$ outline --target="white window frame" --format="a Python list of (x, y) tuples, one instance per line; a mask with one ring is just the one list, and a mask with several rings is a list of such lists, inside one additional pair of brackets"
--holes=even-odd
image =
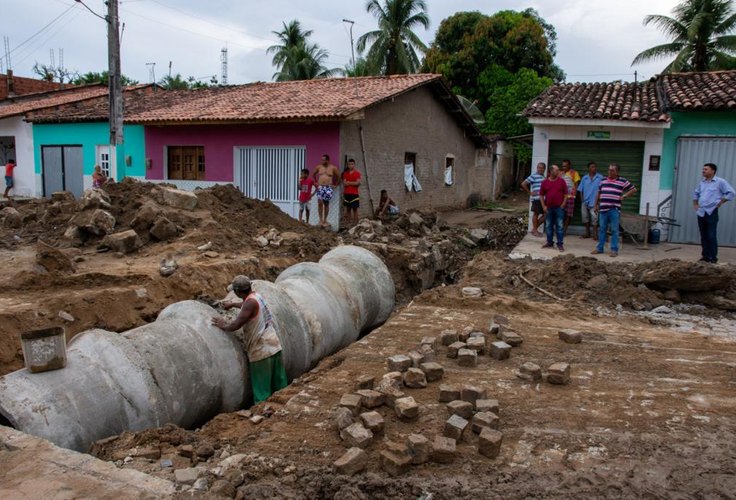
[(117, 180), (115, 164), (115, 159), (110, 150), (110, 145), (96, 145), (96, 154), (95, 159), (97, 165), (100, 165), (102, 173), (108, 178), (111, 178)]

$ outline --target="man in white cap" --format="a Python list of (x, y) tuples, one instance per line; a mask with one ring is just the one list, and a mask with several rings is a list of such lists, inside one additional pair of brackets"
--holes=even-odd
[(221, 317), (212, 318), (212, 324), (228, 332), (234, 332), (242, 327), (244, 341), (249, 361), (249, 370), (255, 404), (265, 400), (275, 392), (287, 386), (288, 382), (281, 358), (282, 347), (274, 325), (272, 315), (266, 303), (261, 295), (253, 291), (250, 279), (242, 274), (233, 278), (232, 287), (234, 294), (242, 299), (242, 303), (226, 301), (221, 303), (222, 308), (229, 309), (235, 307), (240, 307), (240, 311), (237, 317), (231, 322)]

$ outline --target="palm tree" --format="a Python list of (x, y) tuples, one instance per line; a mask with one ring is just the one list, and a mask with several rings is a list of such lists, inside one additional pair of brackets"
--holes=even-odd
[(267, 53), (275, 53), (272, 62), (278, 71), (272, 77), (277, 81), (303, 80), (333, 76), (338, 71), (333, 69), (327, 69), (324, 64), (329, 55), (325, 49), (320, 48), (317, 44), (309, 43), (308, 38), (313, 34), (312, 30), (303, 30), (298, 20), (293, 20), (287, 24), (284, 21), (282, 30), (278, 32), (271, 32), (279, 38), (280, 44), (271, 46), (267, 49)]
[(168, 90), (180, 90), (189, 88), (189, 83), (182, 77), (180, 73), (176, 73), (174, 76), (168, 75), (164, 76), (159, 82), (160, 86)]
[(412, 30), (416, 26), (422, 25), (425, 29), (429, 29), (429, 18), (426, 12), (427, 8), (425, 0), (385, 0), (382, 6), (378, 0), (369, 0), (366, 5), (366, 10), (377, 18), (379, 29), (364, 34), (357, 40), (357, 48), (360, 54), (370, 45), (366, 58), (370, 66), (378, 73), (387, 75), (413, 73), (417, 71), (420, 65), (420, 61), (417, 52), (426, 53), (427, 47)]
[(673, 41), (650, 48), (638, 54), (632, 62), (632, 66), (647, 61), (676, 56), (664, 69), (663, 73), (686, 71), (704, 71), (736, 68), (736, 35), (729, 35), (736, 27), (736, 15), (733, 11), (731, 0), (685, 0), (673, 10), (674, 17), (659, 15), (649, 15), (644, 18), (644, 25), (654, 24)]

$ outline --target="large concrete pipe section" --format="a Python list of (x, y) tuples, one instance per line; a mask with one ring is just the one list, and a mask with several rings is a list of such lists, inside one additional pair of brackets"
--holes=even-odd
[[(128, 430), (139, 430), (172, 423), (189, 428), (199, 425), (218, 413), (238, 409), (250, 401), (247, 358), (237, 338), (211, 325), (210, 320), (218, 312), (201, 302), (185, 301), (170, 305), (161, 312), (155, 322), (120, 334), (99, 329), (88, 330), (77, 335), (69, 344), (66, 368), (34, 374), (24, 368), (0, 378), (0, 422), (27, 433), (48, 439), (57, 445), (85, 452), (94, 441)], [(254, 281), (254, 289), (263, 295), (271, 308), (283, 347), (283, 359), (290, 380), (310, 369), (322, 358), (350, 344), (361, 334), (385, 322), (393, 308), (395, 291), (388, 269), (377, 256), (360, 247), (342, 246), (327, 253), (318, 263), (301, 263), (286, 269), (274, 282)]]

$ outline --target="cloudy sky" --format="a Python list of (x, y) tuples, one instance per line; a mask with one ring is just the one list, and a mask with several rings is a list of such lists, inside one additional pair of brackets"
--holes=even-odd
[[(122, 40), (122, 70), (124, 74), (143, 83), (149, 81), (152, 67), (157, 80), (171, 72), (206, 80), (220, 73), (221, 48), (228, 48), (228, 82), (232, 84), (270, 80), (275, 70), (265, 49), (276, 41), (272, 32), (280, 29), (284, 20), (299, 19), (305, 28), (314, 30), (313, 40), (329, 51), (329, 67), (342, 67), (350, 61), (350, 35), (345, 19), (354, 20), (354, 38), (375, 28), (374, 19), (365, 12), (365, 0), (120, 0), (120, 17), (125, 24)], [(441, 20), (456, 12), (477, 10), (487, 14), (506, 9), (521, 10), (531, 6), (556, 28), (558, 35), (557, 63), (566, 72), (568, 81), (609, 81), (617, 79), (633, 80), (635, 69), (643, 79), (655, 74), (666, 64), (662, 62), (630, 67), (631, 60), (641, 50), (667, 41), (654, 27), (643, 27), (642, 20), (646, 14), (670, 14), (678, 0), (622, 0), (606, 2), (593, 0), (427, 0), (431, 28), (417, 32), (426, 43), (430, 43)], [(33, 63), (51, 64), (51, 50), (57, 66), (63, 50), (63, 64), (68, 70), (81, 72), (105, 70), (107, 66), (106, 24), (73, 0), (0, 0), (0, 35), (9, 39), (11, 69), (19, 76), (33, 76)], [(103, 0), (83, 0), (93, 11), (104, 15), (106, 7)], [(0, 46), (3, 70), (7, 68), (4, 46)]]

